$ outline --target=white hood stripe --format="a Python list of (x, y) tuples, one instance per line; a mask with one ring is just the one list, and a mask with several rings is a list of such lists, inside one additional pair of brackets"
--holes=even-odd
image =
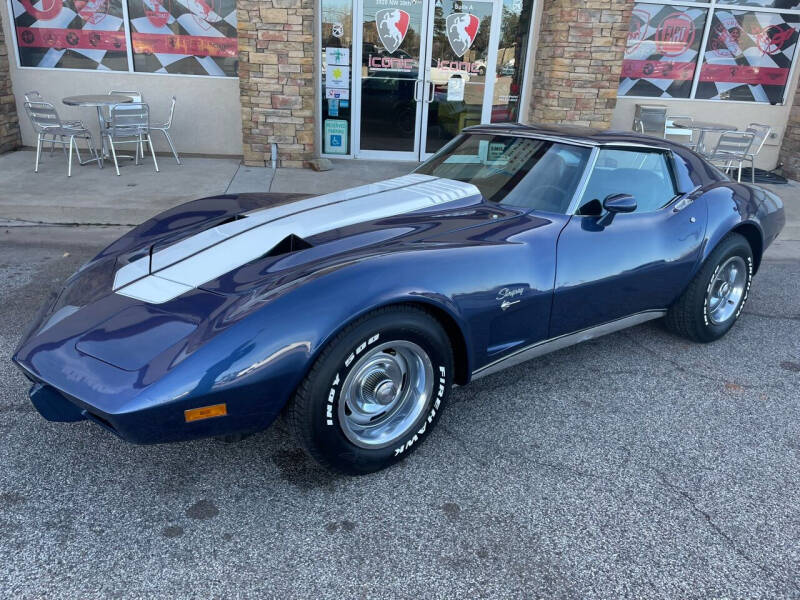
[(165, 302), (221, 276), (261, 256), (291, 234), (305, 238), (338, 228), (424, 209), (455, 200), (480, 195), (479, 190), (473, 185), (455, 181), (414, 174), (408, 176), (355, 188), (253, 212), (241, 219), (207, 230), (124, 266), (115, 274), (114, 289), (117, 293), (151, 303)]

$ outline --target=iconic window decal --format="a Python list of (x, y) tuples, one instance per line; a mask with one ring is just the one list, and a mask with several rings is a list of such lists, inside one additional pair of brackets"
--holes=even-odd
[(375, 22), (379, 39), (388, 53), (392, 54), (400, 47), (408, 31), (410, 19), (410, 15), (405, 11), (397, 9), (385, 9), (379, 10), (375, 13)]
[(477, 16), (467, 13), (454, 13), (447, 16), (446, 21), (447, 37), (453, 51), (460, 59), (471, 46), (477, 35), (480, 24), (480, 20)]
[[(684, 6), (640, 1), (633, 7), (618, 93), (622, 96), (748, 101), (775, 104), (783, 103), (800, 27), (800, 0), (729, 0), (717, 2), (700, 2), (703, 6)], [(757, 7), (777, 8), (782, 12), (762, 12)], [(735, 10), (735, 6), (756, 7), (752, 10)], [(706, 31), (707, 18), (711, 21)], [(698, 58), (703, 61), (698, 69)]]

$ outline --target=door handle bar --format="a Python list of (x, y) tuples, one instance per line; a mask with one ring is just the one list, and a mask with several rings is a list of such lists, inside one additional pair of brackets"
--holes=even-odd
[(423, 100), (419, 96), (418, 92), (419, 88), (419, 84), (421, 84), (423, 80), (417, 79), (414, 84), (413, 95), (415, 103), (416, 102), (420, 102)]

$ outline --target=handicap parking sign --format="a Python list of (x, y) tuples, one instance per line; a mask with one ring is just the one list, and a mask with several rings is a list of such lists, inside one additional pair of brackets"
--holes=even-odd
[(347, 154), (347, 146), (348, 124), (347, 120), (337, 119), (326, 119), (324, 122), (324, 153), (329, 154)]

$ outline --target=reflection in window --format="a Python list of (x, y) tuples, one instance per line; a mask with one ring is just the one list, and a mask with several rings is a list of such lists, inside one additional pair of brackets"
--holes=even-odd
[(796, 47), (800, 25), (800, 15), (716, 9), (705, 49), (696, 98), (720, 100), (748, 101), (777, 104), (782, 102)]
[(690, 95), (708, 9), (668, 5), (637, 3), (633, 8), (620, 80), (619, 95), (672, 98), (688, 98)]
[(21, 66), (34, 67), (128, 71), (126, 41), (121, 0), (38, 0), (12, 0), (12, 6)]
[[(349, 154), (351, 150), (352, 120), (351, 103), (351, 75), (346, 82), (340, 80), (338, 88), (331, 88), (330, 93), (326, 85), (327, 71), (339, 67), (352, 68), (352, 41), (353, 37), (352, 0), (321, 0), (321, 31), (322, 99), (322, 122), (323, 152), (331, 154)], [(327, 64), (329, 55), (331, 63)]]
[(533, 0), (503, 0), (501, 27), (492, 106), (491, 122), (513, 122), (518, 120), (520, 109), (520, 99), (525, 68), (533, 6)]
[(235, 0), (128, 0), (128, 5), (135, 70), (141, 72), (225, 76), (237, 76), (238, 50), (236, 6)]

